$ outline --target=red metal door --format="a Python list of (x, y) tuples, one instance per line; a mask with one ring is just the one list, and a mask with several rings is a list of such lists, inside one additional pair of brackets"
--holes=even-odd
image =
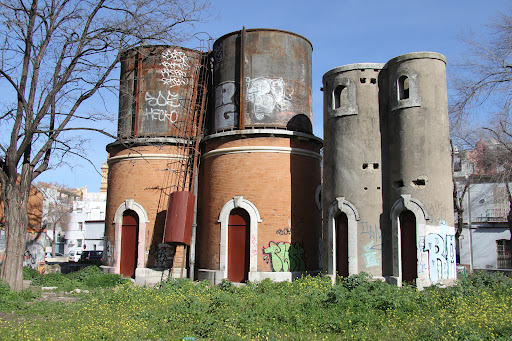
[(138, 228), (138, 215), (133, 211), (129, 210), (124, 212), (123, 217), (123, 221), (121, 235), (121, 244), (120, 273), (125, 277), (135, 277), (135, 272), (137, 261)]
[(401, 245), (401, 253), (402, 275), (402, 281), (410, 283), (414, 281), (417, 277), (417, 258), (416, 235), (416, 220), (413, 212), (407, 210), (400, 214)]
[(228, 279), (232, 282), (244, 282), (248, 280), (249, 262), (249, 215), (245, 210), (237, 208), (231, 211), (228, 226)]
[(336, 217), (335, 221), (336, 225), (335, 229), (336, 239), (336, 271), (339, 276), (347, 277), (349, 276), (348, 261), (348, 219), (345, 213), (341, 213)]

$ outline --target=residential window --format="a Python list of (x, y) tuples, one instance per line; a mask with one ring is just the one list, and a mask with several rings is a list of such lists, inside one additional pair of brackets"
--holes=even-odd
[(83, 230), (83, 222), (78, 222), (78, 228), (79, 230)]
[(82, 247), (82, 241), (83, 240), (79, 239), (77, 241), (77, 247)]
[(501, 239), (503, 240), (498, 240), (496, 241), (497, 249), (497, 267), (500, 269), (512, 269), (512, 264), (511, 245), (511, 241), (509, 240)]
[(82, 213), (82, 208), (77, 208), (76, 211), (78, 213)]

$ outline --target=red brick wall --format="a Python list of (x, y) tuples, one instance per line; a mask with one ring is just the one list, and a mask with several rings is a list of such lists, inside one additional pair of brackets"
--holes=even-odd
[(208, 151), (234, 147), (263, 146), (286, 147), (304, 149), (318, 153), (320, 148), (320, 143), (309, 140), (299, 140), (295, 137), (261, 137), (241, 138), (233, 136), (212, 139), (205, 142), (200, 172), (200, 183), (198, 207), (198, 222), (196, 256), (198, 268), (218, 270), (220, 257), (220, 225), (217, 221), (221, 210), (225, 204), (235, 196), (242, 196), (254, 204), (259, 211), (262, 222), (258, 224), (258, 250), (257, 271), (272, 271), (271, 263), (264, 260), (263, 249), (269, 246), (270, 242), (282, 242), (299, 243), (303, 247), (306, 270), (320, 270), (318, 241), (321, 237), (321, 214), (315, 203), (315, 191), (320, 182), (320, 160), (314, 157), (287, 153), (257, 152), (234, 153), (208, 157)]
[[(172, 178), (169, 169), (177, 167), (178, 163), (174, 160), (144, 158), (109, 162), (107, 208), (105, 234), (114, 246), (114, 226), (113, 221), (116, 210), (126, 199), (133, 199), (144, 207), (148, 215), (149, 221), (146, 225), (145, 235), (146, 239), (145, 251), (149, 251), (146, 267), (154, 266), (157, 245), (162, 242), (165, 219)], [(177, 154), (176, 146), (168, 145), (143, 146), (133, 147), (129, 149), (119, 146), (109, 149), (110, 158), (126, 155), (135, 155), (142, 156), (150, 154)]]

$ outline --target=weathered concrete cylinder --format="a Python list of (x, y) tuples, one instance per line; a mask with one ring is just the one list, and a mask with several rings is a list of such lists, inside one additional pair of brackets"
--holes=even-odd
[(385, 138), (389, 163), (389, 180), (392, 184), (391, 200), (395, 200), (401, 195), (410, 195), (422, 202), (430, 216), (430, 222), (437, 224), (442, 222), (454, 227), (451, 166), (448, 115), (446, 75), (446, 58), (440, 54), (429, 52), (417, 52), (403, 55), (390, 60), (386, 65), (389, 104), (385, 119), (388, 128)]
[(312, 45), (306, 38), (291, 32), (269, 29), (249, 29), (226, 34), (215, 41), (213, 50), (214, 64), (215, 107), (210, 126), (213, 132), (254, 127), (281, 128), (308, 133), (312, 133), (312, 96), (311, 92), (312, 78)]
[[(337, 274), (346, 276), (364, 271), (376, 276), (382, 276), (382, 270), (380, 217), (382, 210), (381, 141), (379, 114), (379, 94), (378, 81), (379, 73), (384, 64), (362, 63), (342, 66), (328, 71), (323, 77), (324, 109), (324, 177), (323, 181), (324, 257), (324, 267), (330, 276)], [(338, 223), (344, 213), (348, 219), (345, 225)], [(359, 219), (349, 219), (357, 214)]]
[(384, 111), (382, 120), (387, 125), (383, 130), (383, 144), (385, 148), (383, 158), (387, 161), (383, 168), (388, 184), (384, 196), (386, 204), (385, 212), (391, 219), (390, 227), (392, 247), (388, 254), (393, 263), (392, 278), (398, 283), (415, 281), (419, 288), (436, 283), (448, 283), (456, 279), (455, 247), (455, 238), (452, 189), (451, 156), (450, 152), (445, 57), (437, 53), (427, 52), (418, 52), (399, 56), (389, 61), (384, 68), (386, 86), (382, 89), (387, 95), (387, 110)]

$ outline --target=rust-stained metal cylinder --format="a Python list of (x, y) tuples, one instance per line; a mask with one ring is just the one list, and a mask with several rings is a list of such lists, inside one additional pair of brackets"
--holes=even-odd
[(194, 212), (195, 197), (192, 192), (186, 191), (176, 191), (171, 193), (169, 198), (165, 229), (164, 242), (169, 242), (182, 243), (190, 245)]
[(175, 46), (142, 46), (125, 51), (121, 58), (121, 75), (119, 109), (118, 134), (119, 138), (142, 137), (187, 137), (193, 130), (193, 114), (195, 97), (194, 86), (197, 81), (197, 72), (202, 56), (202, 52)]
[(216, 132), (227, 130), (250, 128), (279, 128), (308, 133), (312, 133), (312, 45), (306, 38), (291, 32), (269, 29), (243, 29), (223, 36), (216, 40), (213, 50), (214, 64), (215, 107), (211, 121), (211, 131)]

